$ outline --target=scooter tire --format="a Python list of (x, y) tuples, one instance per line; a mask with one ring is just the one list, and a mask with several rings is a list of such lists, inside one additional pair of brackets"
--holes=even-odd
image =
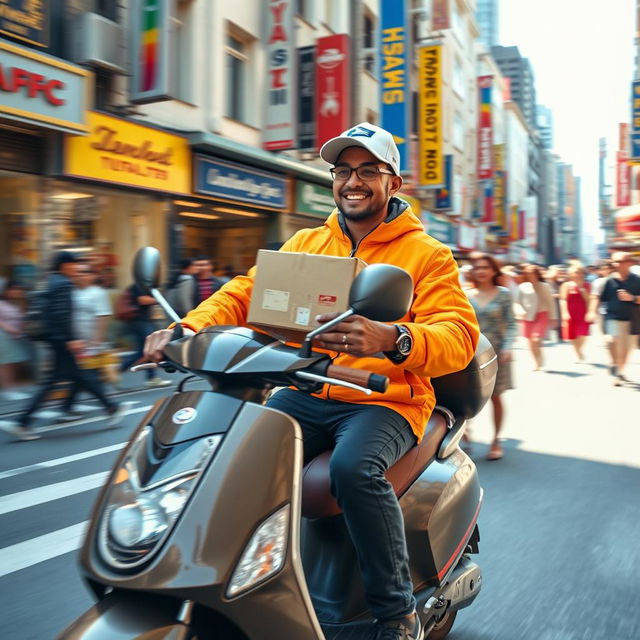
[(457, 615), (457, 611), (448, 611), (439, 619), (431, 630), (428, 635), (425, 636), (425, 640), (443, 640), (449, 633), (455, 621)]

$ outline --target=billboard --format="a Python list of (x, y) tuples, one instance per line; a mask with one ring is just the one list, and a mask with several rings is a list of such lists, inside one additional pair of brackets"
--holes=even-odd
[(640, 161), (640, 79), (632, 82), (632, 103), (631, 126), (630, 153), (632, 161)]
[(409, 171), (408, 161), (409, 131), (408, 106), (411, 95), (409, 84), (409, 63), (410, 57), (409, 36), (407, 28), (406, 0), (381, 0), (380, 64), (379, 69), (381, 127), (392, 133), (400, 154), (400, 172)]
[(316, 143), (319, 148), (329, 139), (338, 135), (350, 126), (350, 102), (349, 98), (351, 93), (349, 66), (349, 37), (345, 34), (338, 34), (319, 38), (316, 43), (316, 116), (317, 130)]
[(295, 9), (293, 0), (270, 0), (265, 3), (266, 19), (265, 55), (267, 63), (267, 87), (265, 105), (265, 117), (263, 131), (263, 148), (270, 151), (291, 149), (296, 147), (295, 102), (298, 96), (294, 96), (294, 81), (296, 77), (294, 73), (294, 17)]
[(0, 35), (8, 36), (36, 46), (47, 47), (49, 42), (50, 0), (43, 0), (27, 2), (26, 0), (0, 0)]
[(418, 132), (419, 148), (419, 163), (417, 175), (417, 184), (431, 188), (444, 187), (444, 163), (442, 137), (442, 47), (440, 43), (425, 45), (418, 48), (418, 99), (419, 103), (416, 127)]

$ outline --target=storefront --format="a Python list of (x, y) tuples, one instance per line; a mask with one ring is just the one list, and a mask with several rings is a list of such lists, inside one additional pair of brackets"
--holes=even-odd
[(210, 257), (217, 271), (224, 271), (235, 274), (244, 273), (255, 264), (257, 251), (262, 248), (278, 248), (280, 244), (280, 227), (282, 215), (290, 209), (290, 180), (285, 176), (213, 157), (195, 154), (193, 158), (193, 195), (191, 199), (174, 200), (173, 225), (174, 255), (191, 257), (204, 256)]
[(90, 132), (85, 136), (67, 136), (64, 142), (62, 177), (53, 182), (50, 199), (56, 201), (60, 220), (58, 243), (85, 255), (97, 265), (104, 286), (121, 288), (131, 279), (129, 266), (136, 250), (145, 245), (154, 245), (164, 255), (168, 255), (168, 224), (173, 207), (173, 199), (189, 196), (191, 192), (191, 154), (185, 139), (158, 129), (97, 112), (89, 112), (87, 119)]
[(51, 251), (55, 250), (58, 221), (57, 201), (51, 199), (54, 181), (50, 179), (52, 160), (59, 136), (56, 132), (71, 132), (83, 135), (89, 130), (86, 118), (93, 90), (93, 79), (89, 72), (65, 61), (0, 39), (0, 276), (17, 278), (23, 286), (32, 287), (41, 274), (42, 266), (48, 262)]

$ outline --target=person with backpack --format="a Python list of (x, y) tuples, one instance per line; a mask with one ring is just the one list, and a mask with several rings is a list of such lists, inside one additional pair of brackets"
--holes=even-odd
[[(151, 318), (150, 311), (151, 307), (156, 304), (155, 299), (140, 289), (136, 284), (132, 284), (123, 292), (122, 297), (128, 297), (128, 304), (136, 311), (125, 317), (122, 313), (118, 313), (118, 304), (116, 304), (116, 315), (123, 323), (125, 333), (132, 338), (134, 345), (134, 351), (130, 356), (122, 361), (119, 371), (121, 375), (142, 357), (146, 336), (156, 330)], [(151, 387), (162, 387), (172, 384), (169, 380), (161, 378), (155, 369), (145, 369), (147, 379), (146, 386)]]
[(194, 303), (197, 287), (195, 276), (197, 269), (193, 258), (185, 258), (180, 261), (180, 269), (168, 284), (166, 294), (166, 299), (180, 317), (184, 317), (189, 311), (195, 307)]
[(0, 423), (0, 428), (22, 440), (33, 440), (39, 437), (31, 426), (33, 415), (45, 400), (56, 384), (62, 381), (68, 381), (98, 398), (109, 414), (108, 425), (115, 426), (120, 420), (126, 408), (109, 399), (91, 377), (85, 376), (78, 364), (77, 359), (85, 347), (84, 341), (79, 339), (75, 334), (72, 319), (73, 306), (72, 293), (79, 262), (77, 257), (69, 251), (62, 251), (55, 255), (52, 267), (52, 273), (48, 279), (46, 291), (47, 308), (46, 321), (46, 340), (53, 353), (53, 363), (43, 383), (24, 412), (18, 417), (17, 424)]

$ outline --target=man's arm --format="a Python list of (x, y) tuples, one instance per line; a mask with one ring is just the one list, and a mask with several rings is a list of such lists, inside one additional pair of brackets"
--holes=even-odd
[(461, 370), (471, 361), (477, 345), (480, 331), (474, 310), (459, 284), (456, 265), (451, 253), (447, 248), (443, 247), (437, 250), (427, 266), (421, 279), (415, 283), (415, 298), (411, 310), (412, 322), (400, 322), (408, 328), (413, 337), (413, 348), (407, 359), (398, 365), (421, 376), (435, 377)]

